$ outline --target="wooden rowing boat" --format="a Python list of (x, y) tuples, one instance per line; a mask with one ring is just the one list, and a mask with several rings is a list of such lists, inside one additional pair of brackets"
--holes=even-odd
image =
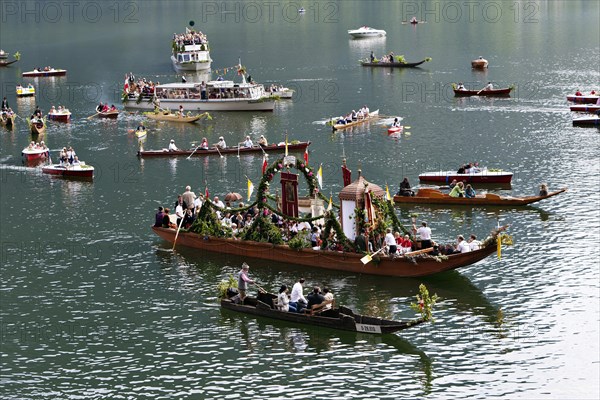
[(9, 114), (3, 113), (0, 116), (0, 124), (8, 129), (12, 129), (15, 125), (16, 116), (17, 115), (13, 114), (9, 116), (7, 115)]
[(369, 116), (360, 120), (353, 121), (349, 123), (343, 124), (335, 124), (333, 125), (333, 129), (334, 131), (338, 130), (342, 130), (350, 127), (364, 123), (374, 119), (378, 117), (379, 111), (380, 110), (376, 110), (374, 111), (369, 113)]
[(35, 70), (21, 73), (23, 77), (41, 77), (58, 76), (62, 76), (66, 75), (67, 71), (68, 70), (60, 69), (56, 69), (52, 68), (48, 70)]
[[(167, 149), (153, 150), (142, 150), (138, 151), (138, 157), (168, 157), (189, 156), (191, 155), (200, 157), (210, 155), (236, 154), (253, 153), (265, 151), (266, 152), (278, 152), (285, 151), (285, 144), (281, 143), (267, 146), (254, 146), (249, 148), (243, 147), (227, 147), (223, 149), (212, 148), (206, 149), (198, 149), (194, 148), (190, 149), (171, 151)], [(288, 144), (288, 151), (297, 151), (304, 150), (312, 143), (310, 142), (301, 142), (292, 144)]]
[(453, 89), (454, 91), (455, 97), (483, 96), (493, 96), (497, 97), (504, 96), (508, 97), (513, 89), (512, 87), (508, 88), (497, 89), (485, 90), (461, 90)]
[(97, 113), (98, 118), (116, 119), (118, 118), (119, 112), (118, 110), (114, 110), (114, 111), (101, 112)]
[(414, 68), (419, 66), (424, 63), (429, 61), (431, 59), (425, 59), (418, 62), (411, 63), (389, 62), (378, 62), (362, 61), (360, 62), (362, 66), (374, 67), (378, 67), (401, 68)]
[(479, 195), (473, 198), (453, 197), (436, 189), (422, 188), (413, 196), (405, 196), (395, 195), (393, 199), (395, 203), (406, 204), (436, 204), (453, 205), (476, 206), (522, 206), (555, 196), (566, 191), (566, 188), (550, 193), (545, 196), (528, 196), (522, 197), (502, 196), (490, 193)]
[(17, 62), (18, 60), (6, 61), (8, 60), (0, 60), (0, 67), (5, 67)]
[[(361, 260), (365, 254), (322, 250), (302, 249), (293, 249), (285, 245), (276, 245), (269, 243), (240, 240), (200, 235), (192, 232), (180, 232), (177, 239), (177, 246), (184, 246), (201, 250), (201, 254), (205, 251), (286, 263), (310, 267), (341, 271), (350, 274), (365, 274), (396, 277), (416, 277), (430, 275), (470, 265), (482, 260), (495, 252), (498, 232), (494, 232), (481, 249), (465, 253), (459, 253), (441, 257), (432, 257), (425, 254), (413, 257), (403, 257), (374, 256), (373, 261), (365, 265)], [(176, 235), (176, 229), (157, 227), (152, 227), (153, 232), (168, 242), (173, 243)]]
[(570, 106), (570, 111), (579, 112), (596, 113), (600, 111), (600, 105), (572, 105), (574, 106)]
[(462, 181), (467, 183), (500, 184), (506, 184), (511, 182), (513, 176), (512, 172), (497, 170), (499, 171), (483, 169), (479, 172), (475, 173), (460, 174), (455, 171), (449, 171), (427, 172), (419, 175), (419, 181), (436, 182), (442, 182), (448, 184), (452, 182), (452, 180)]
[(191, 116), (182, 116), (178, 114), (167, 114), (161, 113), (145, 112), (144, 115), (153, 120), (162, 121), (176, 122), (183, 123), (193, 123), (197, 121), (206, 115), (206, 113), (202, 114), (199, 114)]
[(40, 120), (41, 121), (33, 122), (29, 121), (29, 125), (31, 130), (32, 135), (40, 135), (44, 133), (46, 129), (46, 125), (44, 121)]
[(227, 298), (221, 299), (220, 304), (222, 308), (256, 316), (266, 317), (291, 322), (348, 331), (375, 334), (387, 334), (410, 328), (418, 325), (426, 321), (422, 318), (406, 321), (397, 321), (389, 320), (356, 314), (351, 309), (342, 306), (338, 308), (326, 309), (317, 314), (279, 311), (274, 305), (274, 300), (278, 297), (270, 293), (259, 293), (256, 298), (248, 296), (245, 298), (243, 304), (237, 303), (231, 299)]

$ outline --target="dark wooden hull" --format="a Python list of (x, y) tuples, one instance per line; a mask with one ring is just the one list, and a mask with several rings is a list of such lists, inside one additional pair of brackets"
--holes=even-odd
[(31, 123), (30, 125), (31, 133), (34, 135), (40, 135), (44, 133), (46, 129), (46, 124), (44, 123)]
[(590, 106), (582, 105), (573, 105), (575, 106), (570, 106), (570, 110), (572, 111), (579, 112), (596, 113), (600, 111), (600, 105), (588, 105)]
[(42, 172), (46, 174), (55, 175), (64, 177), (69, 178), (76, 178), (91, 179), (93, 178), (94, 168), (90, 166), (89, 168), (78, 168), (72, 167), (68, 168), (57, 164), (55, 165), (50, 165), (42, 168)]
[(454, 91), (455, 97), (460, 97), (481, 96), (506, 97), (510, 96), (510, 92), (512, 91), (512, 88), (502, 88), (504, 89), (482, 90), (461, 90), (453, 89)]
[[(255, 153), (262, 153), (263, 149), (266, 152), (278, 152), (285, 151), (285, 145), (271, 145), (262, 147), (258, 146), (254, 146), (250, 148), (244, 148), (230, 147), (218, 150), (216, 148), (204, 149), (206, 150), (198, 149), (199, 150), (191, 149), (172, 151), (168, 151), (167, 149), (138, 151), (138, 157), (168, 157), (189, 156), (191, 155), (199, 157), (210, 155), (238, 154)], [(304, 150), (309, 146), (311, 142), (302, 142), (295, 144), (288, 144), (288, 151), (293, 151)]]
[(570, 95), (566, 97), (568, 101), (571, 101), (576, 103), (591, 104), (596, 104), (600, 96), (596, 95), (586, 95), (578, 96), (574, 95)]
[(71, 118), (71, 114), (50, 114), (49, 112), (48, 117), (51, 121), (52, 120), (60, 122), (69, 122)]
[(0, 117), (0, 124), (8, 129), (12, 129), (14, 127), (15, 123), (16, 116), (14, 115), (10, 116), (12, 117)]
[(117, 119), (119, 114), (119, 111), (111, 111), (103, 113), (98, 113), (97, 117), (98, 116), (100, 118), (113, 119)]
[(415, 196), (401, 196), (397, 195), (393, 198), (395, 203), (406, 204), (417, 204), (421, 205), (434, 204), (470, 206), (470, 207), (481, 206), (524, 206), (545, 199), (555, 196), (567, 190), (565, 189), (550, 193), (546, 196), (537, 196), (515, 197), (501, 196), (494, 194), (488, 194), (472, 198), (451, 197), (447, 194), (441, 192), (437, 190), (427, 189), (420, 189)]
[(17, 62), (18, 60), (7, 61), (5, 60), (0, 60), (0, 67), (5, 67)]
[[(390, 258), (386, 256), (379, 257), (375, 256), (374, 260), (365, 265), (360, 260), (365, 254), (306, 249), (296, 250), (289, 248), (288, 246), (203, 236), (189, 232), (180, 232), (176, 244), (201, 250), (293, 264), (323, 269), (336, 270), (352, 274), (365, 274), (398, 277), (416, 277), (430, 275), (470, 265), (482, 260), (496, 251), (495, 239), (485, 248), (475, 251), (447, 256), (446, 260), (439, 262), (433, 257), (414, 258), (414, 259), (404, 257)], [(175, 229), (152, 227), (153, 231), (159, 236), (172, 244), (176, 233)]]
[(61, 76), (65, 76), (67, 72), (67, 70), (56, 70), (52, 71), (33, 71), (21, 73), (23, 77), (40, 77)]
[(573, 119), (573, 126), (600, 126), (600, 117), (596, 116), (593, 117)]
[(425, 322), (422, 318), (410, 321), (393, 321), (355, 314), (349, 309), (342, 307), (338, 309), (330, 310), (325, 311), (318, 315), (311, 315), (300, 313), (279, 311), (274, 309), (268, 304), (256, 298), (247, 297), (243, 305), (235, 303), (228, 299), (222, 299), (220, 304), (222, 308), (255, 316), (261, 316), (296, 323), (341, 330), (356, 332), (361, 332), (375, 334), (387, 334), (413, 327)]
[(412, 68), (417, 67), (422, 64), (426, 62), (426, 60), (421, 60), (423, 61), (412, 63), (403, 63), (395, 62), (391, 63), (377, 62), (378, 63), (370, 62), (361, 62), (361, 66), (376, 67), (401, 68)]

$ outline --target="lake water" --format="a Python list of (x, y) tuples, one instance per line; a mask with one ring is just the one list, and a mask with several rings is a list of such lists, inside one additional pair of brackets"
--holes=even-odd
[[(599, 338), (600, 149), (597, 128), (574, 128), (565, 95), (600, 88), (598, 1), (374, 2), (80, 2), (71, 6), (56, 2), (5, 2), (1, 3), (0, 48), (23, 55), (18, 63), (0, 70), (1, 93), (21, 117), (30, 115), (37, 102), (46, 113), (51, 105), (66, 105), (74, 115), (71, 124), (50, 123), (44, 140), (53, 151), (72, 144), (80, 158), (97, 167), (94, 183), (53, 179), (21, 164), (20, 153), (30, 139), (26, 124), (19, 120), (14, 131), (0, 130), (1, 289), (1, 398), (448, 398), (599, 398)], [(317, 284), (331, 287), (338, 301), (362, 313), (397, 319), (414, 317), (409, 308), (421, 282), (442, 298), (434, 311), (435, 322), (385, 338), (318, 329), (220, 311), (215, 298), (217, 281), (238, 270), (243, 259), (180, 248), (174, 253), (150, 229), (157, 205), (171, 206), (186, 185), (221, 196), (230, 191), (245, 193), (247, 175), (255, 184), (259, 181), (261, 156), (138, 160), (136, 138), (127, 132), (144, 119), (139, 113), (122, 113), (117, 121), (88, 119), (99, 101), (118, 104), (126, 72), (164, 82), (181, 80), (170, 65), (170, 37), (191, 22), (209, 35), (214, 70), (237, 65), (239, 57), (255, 81), (282, 84), (297, 90), (293, 101), (280, 101), (273, 113), (214, 113), (213, 120), (187, 126), (150, 122), (145, 148), (164, 148), (172, 138), (183, 148), (205, 136), (214, 144), (222, 134), (229, 144), (263, 134), (271, 141), (310, 140), (310, 164), (324, 166), (324, 193), (338, 193), (342, 186), (340, 166), (344, 154), (355, 178), (359, 167), (368, 180), (395, 190), (404, 175), (416, 186), (419, 172), (454, 168), (468, 160), (515, 172), (512, 188), (497, 193), (529, 196), (544, 181), (553, 189), (568, 187), (570, 191), (530, 207), (516, 209), (398, 208), (399, 217), (408, 224), (412, 212), (430, 223), (435, 240), (452, 243), (458, 233), (484, 236), (499, 224), (507, 224), (516, 244), (474, 266), (422, 279), (400, 279), (347, 274), (276, 263), (251, 261), (251, 275), (271, 290), (304, 276), (308, 287)], [(401, 116), (411, 134), (389, 139), (381, 122), (335, 134), (318, 122), (365, 105), (387, 116)], [(403, 54), (408, 61), (433, 58), (417, 70), (364, 69), (356, 62), (371, 52)], [(511, 98), (453, 98), (450, 84), (459, 81), (478, 89), (491, 80), (496, 87), (516, 86)], [(46, 64), (69, 70), (65, 78), (21, 79), (21, 73)], [(351, 40), (346, 31), (364, 25), (387, 30), (385, 39)], [(33, 82), (39, 95), (36, 100), (15, 100), (14, 85)], [(469, 62), (481, 55), (491, 62), (488, 71), (472, 71)], [(415, 26), (400, 24), (414, 15), (428, 22)], [(302, 5), (307, 11), (300, 17), (296, 11)], [(239, 79), (233, 71), (224, 76)]]

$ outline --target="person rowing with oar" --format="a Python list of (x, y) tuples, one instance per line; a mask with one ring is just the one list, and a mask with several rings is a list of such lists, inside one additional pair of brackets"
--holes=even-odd
[(248, 284), (256, 284), (256, 282), (250, 278), (248, 274), (249, 270), (249, 266), (245, 261), (242, 265), (242, 268), (238, 274), (238, 290), (241, 303), (243, 304), (243, 302), (246, 297), (246, 293), (248, 289)]
[(219, 139), (218, 143), (214, 144), (213, 143), (213, 147), (215, 147), (218, 149), (225, 149), (226, 147), (226, 143), (223, 136), (220, 136)]
[(393, 128), (401, 127), (401, 124), (398, 118), (396, 117), (393, 122), (391, 126)]

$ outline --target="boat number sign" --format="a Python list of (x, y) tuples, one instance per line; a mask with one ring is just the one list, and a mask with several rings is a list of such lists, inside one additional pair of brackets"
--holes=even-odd
[(361, 324), (357, 323), (354, 325), (356, 326), (356, 330), (357, 332), (376, 333), (381, 333), (381, 327), (376, 325), (365, 324)]

